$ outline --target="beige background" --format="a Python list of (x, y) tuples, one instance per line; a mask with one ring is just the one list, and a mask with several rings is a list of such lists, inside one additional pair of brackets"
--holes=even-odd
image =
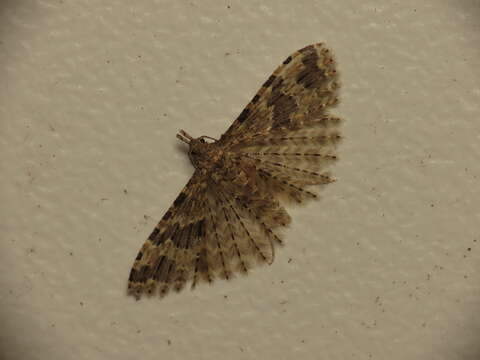
[[(480, 66), (480, 1), (335, 1), (124, 1), (77, 0), (1, 1), (0, 6), (0, 231), (0, 358), (5, 359), (480, 359), (480, 208), (479, 204)], [(249, 277), (202, 287), (165, 298), (137, 301), (125, 295), (126, 279), (138, 249), (193, 171), (174, 133), (181, 127), (194, 135), (220, 136), (280, 62), (296, 49), (321, 40), (335, 52), (342, 80), (341, 104), (334, 112), (346, 119), (340, 162), (332, 169), (339, 181), (325, 189), (321, 201), (291, 211), (294, 221), (286, 236), (288, 245), (277, 253), (275, 264), (255, 270)]]

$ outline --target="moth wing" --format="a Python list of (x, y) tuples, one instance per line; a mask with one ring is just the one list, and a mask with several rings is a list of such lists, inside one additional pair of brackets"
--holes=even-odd
[(208, 212), (211, 218), (208, 228), (211, 235), (207, 237), (208, 250), (207, 254), (213, 275), (217, 277), (228, 279), (238, 273), (246, 274), (249, 270), (259, 264), (265, 263), (269, 264), (273, 263), (274, 254), (273, 241), (278, 239), (253, 210), (248, 199), (243, 198), (233, 191), (232, 187), (224, 186), (211, 182), (209, 194)]
[(335, 181), (324, 169), (337, 160), (336, 147), (341, 138), (339, 130), (340, 119), (327, 113), (328, 108), (337, 103), (338, 77), (334, 60), (330, 51), (321, 44), (314, 44), (297, 51), (286, 59), (273, 73), (230, 127), (220, 139), (220, 143), (240, 162), (254, 164), (256, 171), (273, 194), (284, 195), (290, 200), (301, 202), (305, 199), (317, 197), (315, 193), (306, 189), (308, 185), (327, 184)]
[(272, 241), (280, 239), (263, 223), (257, 220), (254, 212), (249, 211), (248, 203), (243, 203), (225, 188), (203, 176), (195, 174), (179, 195), (147, 240), (138, 254), (130, 273), (128, 289), (129, 293), (139, 298), (144, 294), (158, 293), (164, 297), (170, 290), (181, 291), (188, 282), (193, 288), (200, 282), (212, 283), (215, 278), (230, 279), (240, 272), (244, 274), (255, 265), (273, 262), (274, 253)]
[(195, 269), (195, 250), (204, 240), (206, 232), (205, 206), (207, 183), (205, 175), (196, 171), (159, 222), (141, 248), (135, 260), (130, 273), (128, 285), (128, 292), (138, 298), (144, 293), (152, 294), (158, 290), (163, 296), (173, 287), (177, 290), (181, 289), (187, 281), (193, 278)]
[(220, 143), (229, 148), (237, 146), (284, 129), (296, 130), (324, 116), (328, 107), (337, 103), (337, 91), (339, 87), (337, 79), (337, 74), (334, 61), (330, 51), (323, 44), (317, 43), (306, 47), (297, 51), (291, 55), (276, 69), (225, 133), (221, 136)]

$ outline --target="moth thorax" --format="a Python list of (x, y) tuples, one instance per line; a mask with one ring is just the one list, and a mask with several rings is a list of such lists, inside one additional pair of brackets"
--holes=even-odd
[(219, 159), (219, 151), (218, 147), (215, 142), (211, 143), (204, 141), (206, 140), (202, 137), (193, 139), (189, 142), (189, 156), (191, 161), (195, 168), (200, 169), (204, 169), (206, 170), (212, 168)]

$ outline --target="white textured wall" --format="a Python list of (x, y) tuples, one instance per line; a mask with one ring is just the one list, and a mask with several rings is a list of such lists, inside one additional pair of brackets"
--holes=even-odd
[[(2, 359), (417, 359), (480, 359), (480, 166), (480, 2), (463, 0), (395, 1), (213, 1), (124, 1), (76, 0), (0, 1), (0, 350)], [(336, 53), (342, 82), (342, 103), (334, 112), (346, 119), (340, 160), (332, 170), (340, 181), (326, 188), (320, 201), (291, 211), (295, 221), (286, 236), (287, 244), (270, 267), (259, 268), (248, 277), (175, 295), (137, 302), (125, 295), (126, 279), (136, 252), (193, 171), (174, 134), (182, 127), (194, 135), (220, 135), (275, 68), (292, 51), (321, 40)]]

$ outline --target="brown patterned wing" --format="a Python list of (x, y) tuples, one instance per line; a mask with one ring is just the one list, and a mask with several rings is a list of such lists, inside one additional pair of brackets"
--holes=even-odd
[[(179, 195), (147, 240), (138, 254), (130, 273), (128, 289), (129, 293), (138, 299), (144, 294), (152, 295), (158, 292), (163, 297), (172, 289), (176, 291), (181, 291), (188, 282), (193, 288), (200, 282), (212, 283), (215, 278), (231, 279), (238, 273), (246, 274), (255, 265), (273, 262), (274, 253), (273, 242), (281, 240), (270, 227), (273, 220), (261, 219), (258, 212), (259, 206), (248, 199), (239, 197), (233, 188), (224, 187), (205, 176), (196, 173)], [(288, 214), (281, 214), (283, 221), (289, 221)], [(277, 214), (282, 212), (277, 210)]]
[(178, 291), (184, 286), (187, 281), (193, 279), (198, 266), (197, 255), (197, 250), (205, 241), (207, 220), (205, 216), (207, 183), (205, 175), (196, 171), (190, 180), (180, 193), (172, 205), (159, 222), (142, 247), (135, 260), (129, 276), (128, 292), (138, 298), (144, 293), (151, 294), (158, 290), (163, 296), (172, 288)]
[[(264, 264), (272, 264), (274, 256), (274, 244), (282, 241), (273, 231), (270, 223), (266, 224), (267, 220), (261, 218), (257, 212), (258, 208), (254, 203), (253, 199), (244, 198), (231, 187), (222, 185), (211, 180), (207, 197), (207, 211), (209, 219), (207, 229), (205, 259), (201, 262), (206, 264), (199, 275), (198, 280), (210, 281), (215, 278), (230, 279), (239, 273), (244, 274), (257, 265)], [(283, 214), (283, 221), (290, 221), (287, 213)], [(198, 281), (194, 279), (192, 286)]]
[(337, 160), (336, 147), (341, 138), (338, 129), (339, 119), (325, 114), (321, 119), (316, 120), (309, 125), (299, 129), (293, 129), (287, 128), (278, 130), (274, 133), (262, 138), (253, 139), (249, 141), (238, 145), (231, 154), (242, 162), (250, 161), (254, 163), (258, 173), (268, 186), (271, 192), (284, 195), (289, 199), (299, 203), (308, 198), (317, 198), (316, 194), (305, 187), (312, 185), (324, 185), (335, 181), (325, 168)]
[(227, 131), (221, 136), (220, 143), (230, 148), (245, 144), (265, 136), (271, 136), (286, 129), (293, 130), (305, 127), (324, 116), (327, 107), (336, 104), (338, 84), (335, 63), (329, 50), (320, 43), (303, 48), (289, 56), (272, 74)]
[(324, 169), (337, 159), (336, 146), (341, 139), (339, 131), (340, 119), (327, 113), (328, 107), (337, 103), (337, 91), (339, 87), (333, 58), (329, 50), (321, 44), (315, 44), (303, 48), (287, 58), (274, 72), (264, 84), (245, 109), (219, 141), (232, 156), (242, 163), (254, 163), (256, 171), (273, 194), (284, 195), (289, 199), (298, 202), (318, 196), (304, 187), (311, 185), (326, 184), (335, 181)]

